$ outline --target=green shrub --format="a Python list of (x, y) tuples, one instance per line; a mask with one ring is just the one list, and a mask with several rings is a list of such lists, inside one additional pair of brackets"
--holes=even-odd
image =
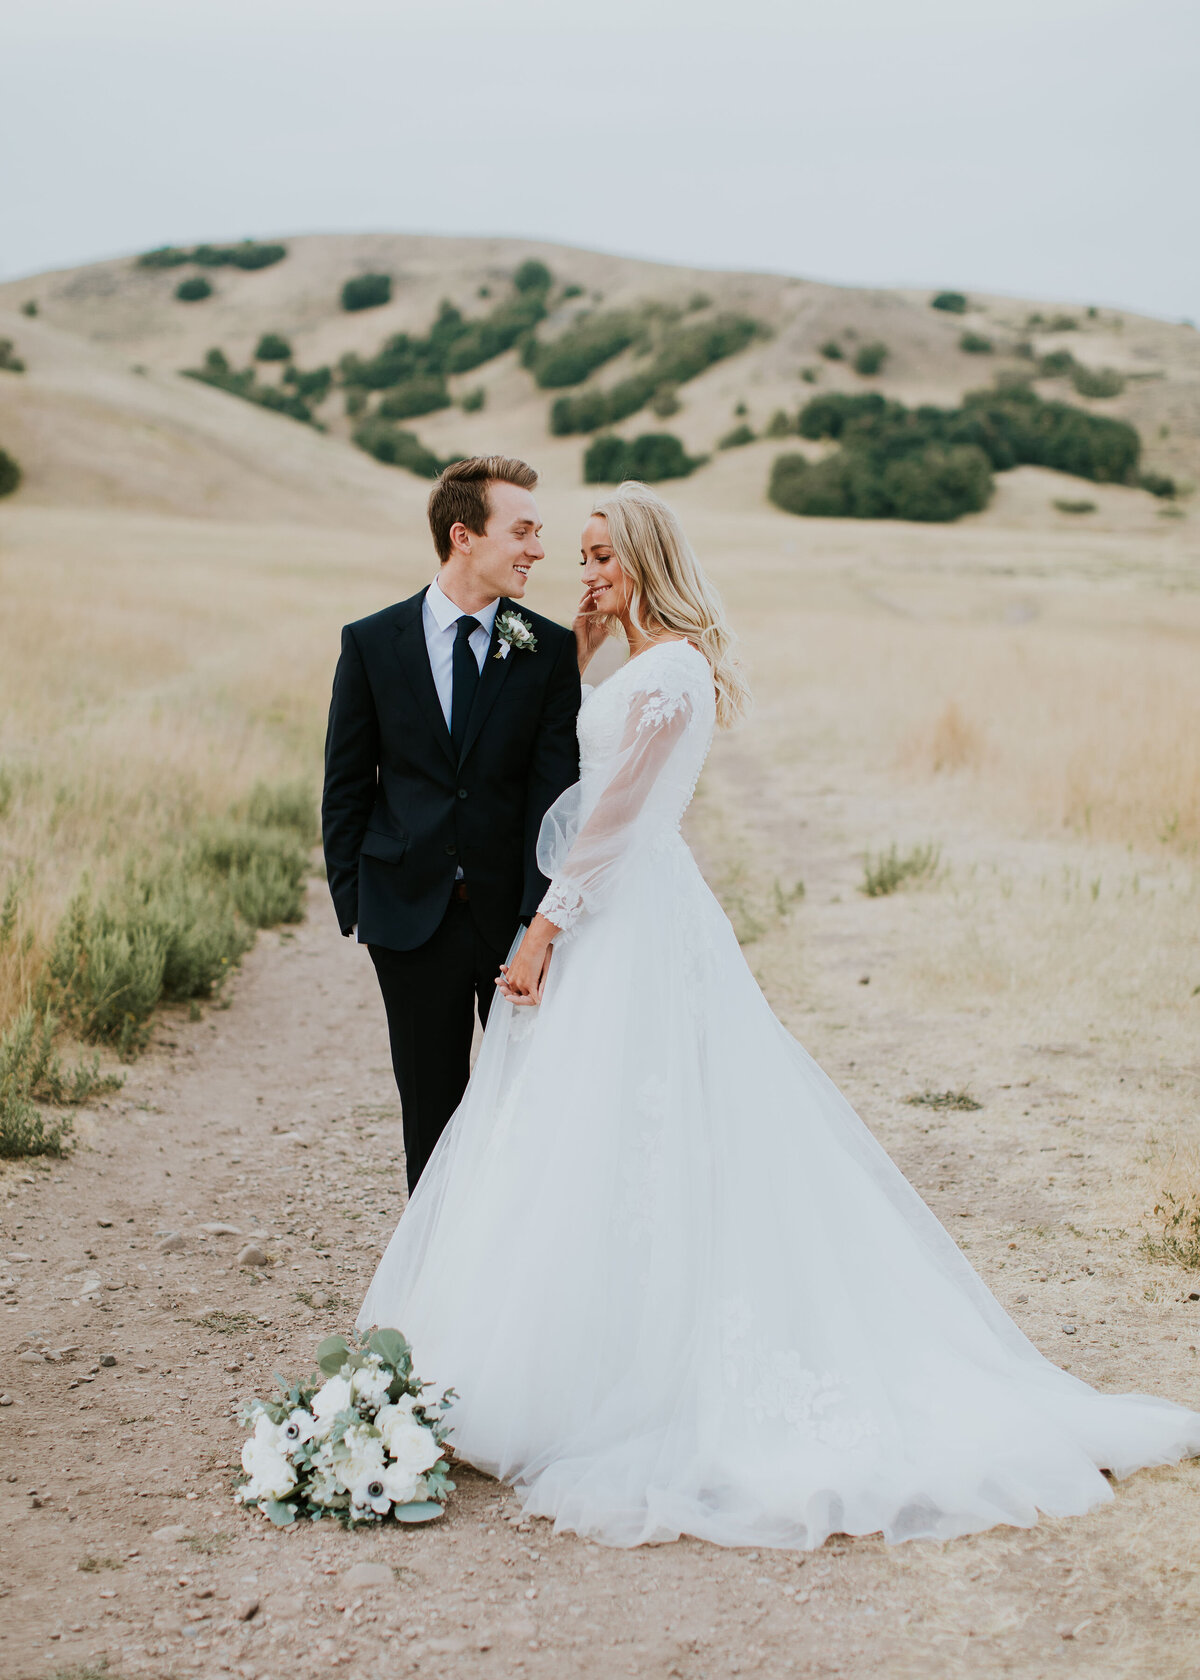
[(445, 359), (446, 372), (455, 373), (470, 371), (512, 348), (542, 320), (546, 313), (545, 291), (539, 288), (527, 288), (497, 305), (485, 318), (464, 323), (461, 330), (447, 348)]
[(812, 440), (841, 437), (846, 429), (863, 420), (873, 421), (899, 417), (905, 412), (901, 405), (889, 401), (877, 392), (845, 394), (829, 392), (811, 399), (800, 412), (796, 425), (799, 435)]
[(949, 313), (961, 315), (966, 313), (968, 308), (968, 298), (960, 292), (952, 291), (941, 291), (930, 300), (930, 307)]
[(669, 419), (681, 410), (681, 404), (675, 387), (670, 384), (663, 384), (652, 397), (649, 406), (657, 418)]
[(1057, 350), (1047, 353), (1038, 360), (1038, 376), (1048, 378), (1052, 378), (1072, 376), (1078, 366), (1071, 352), (1067, 350)]
[(1154, 1260), (1177, 1264), (1191, 1271), (1200, 1268), (1200, 1197), (1194, 1194), (1180, 1198), (1168, 1191), (1163, 1193), (1162, 1200), (1155, 1205), (1153, 1213), (1160, 1223), (1160, 1232), (1156, 1237), (1147, 1232), (1142, 1239), (1142, 1251)]
[(610, 433), (595, 438), (584, 455), (584, 481), (588, 483), (618, 483), (630, 478), (650, 483), (687, 476), (704, 462), (702, 457), (694, 458), (688, 455), (680, 439), (669, 433), (641, 434), (630, 442)]
[(450, 397), (443, 376), (436, 374), (417, 375), (385, 392), (376, 412), (383, 418), (396, 420), (410, 418), (430, 413), (450, 406)]
[(1078, 322), (1075, 317), (1064, 314), (1059, 314), (1051, 319), (1047, 325), (1047, 330), (1053, 332), (1069, 331), (1078, 329)]
[(880, 372), (889, 355), (889, 348), (880, 341), (872, 341), (859, 347), (855, 355), (853, 364), (856, 372), (863, 376), (874, 376)]
[(806, 366), (800, 370), (800, 377), (805, 383), (812, 384), (818, 383), (820, 378), (820, 371), (819, 367), (811, 366)]
[(869, 853), (865, 856), (863, 867), (864, 878), (858, 890), (867, 896), (885, 896), (895, 892), (906, 883), (927, 880), (935, 874), (940, 858), (940, 849), (931, 844), (915, 846), (902, 855), (894, 843), (888, 851), (874, 858)]
[(622, 420), (644, 408), (664, 385), (678, 386), (695, 378), (717, 362), (740, 352), (765, 331), (761, 324), (748, 317), (729, 314), (688, 326), (668, 327), (658, 347), (643, 370), (605, 390), (582, 391), (577, 397), (561, 397), (551, 406), (550, 429), (555, 436), (594, 431)]
[(553, 276), (545, 264), (535, 259), (527, 259), (518, 268), (513, 277), (513, 285), (518, 293), (547, 293), (553, 285)]
[(1168, 475), (1149, 471), (1139, 474), (1138, 483), (1140, 487), (1156, 497), (1171, 499), (1177, 495), (1177, 486), (1175, 480)]
[(287, 247), (281, 243), (262, 243), (248, 240), (225, 249), (225, 262), (244, 271), (256, 271), (274, 265), (287, 257)]
[(478, 412), (484, 409), (487, 395), (485, 388), (481, 386), (465, 394), (461, 400), (461, 407), (463, 411), (469, 413)]
[(213, 288), (210, 282), (202, 276), (192, 276), (180, 282), (174, 293), (176, 299), (187, 302), (201, 301), (213, 295)]
[(59, 1106), (80, 1106), (97, 1095), (117, 1089), (122, 1082), (119, 1077), (101, 1074), (97, 1059), (79, 1064), (68, 1073), (53, 1046), (58, 1023), (48, 1007), (36, 1011), (29, 1003), (23, 1006), (0, 1039), (0, 1159), (40, 1155), (62, 1156), (73, 1127), (70, 1117), (62, 1116), (48, 1122), (35, 1105), (39, 1100)]
[(544, 344), (533, 341), (527, 363), (539, 386), (547, 389), (581, 384), (597, 369), (632, 345), (640, 332), (640, 323), (633, 313), (622, 311), (583, 316), (556, 339)]
[(446, 463), (423, 445), (414, 433), (399, 428), (389, 421), (372, 416), (353, 431), (353, 443), (382, 463), (403, 468), (419, 476), (432, 479), (437, 477)]
[(991, 339), (974, 331), (968, 330), (961, 335), (959, 341), (959, 348), (969, 354), (990, 354), (994, 352), (994, 345)]
[(18, 463), (8, 452), (0, 447), (0, 499), (15, 492), (21, 483), (22, 474)]
[(752, 428), (747, 423), (741, 423), (722, 436), (718, 443), (718, 448), (722, 450), (740, 447), (756, 441), (756, 435)]
[(795, 429), (793, 421), (784, 409), (778, 409), (773, 413), (765, 431), (765, 436), (771, 438), (778, 438), (791, 435)]
[(33, 299), (29, 299), (21, 305), (21, 313), (28, 317), (33, 318), (38, 315), (38, 306), (37, 301)]
[(819, 353), (828, 360), (833, 361), (845, 360), (845, 352), (839, 341), (835, 339), (830, 339), (819, 345)]
[(320, 825), (316, 799), (311, 785), (305, 779), (281, 784), (257, 783), (244, 803), (235, 809), (235, 815), (255, 828), (291, 831), (306, 848), (315, 846), (320, 838)]
[(983, 1107), (982, 1103), (971, 1095), (966, 1086), (955, 1090), (936, 1091), (931, 1087), (907, 1097), (903, 1100), (909, 1105), (926, 1107), (939, 1111), (978, 1111)]
[(137, 1054), (148, 1038), (147, 1022), (162, 993), (167, 944), (161, 929), (150, 920), (128, 916), (123, 906), (106, 903), (95, 907), (86, 889), (73, 899), (57, 930), (47, 969), (54, 1001), (86, 1041), (110, 1043), (125, 1060)]
[(221, 349), (210, 349), (201, 368), (182, 370), (184, 376), (209, 385), (257, 405), (304, 423), (313, 423), (312, 412), (304, 398), (296, 391), (258, 382), (253, 367), (238, 371), (233, 370)]
[(340, 299), (342, 310), (349, 312), (354, 312), (387, 304), (392, 298), (392, 280), (389, 274), (368, 273), (353, 278), (345, 282), (341, 290)]
[(1093, 501), (1084, 499), (1054, 499), (1053, 506), (1059, 511), (1065, 514), (1074, 515), (1088, 514), (1096, 511), (1097, 504)]
[(350, 387), (345, 394), (345, 414), (351, 418), (357, 418), (365, 413), (368, 400), (366, 391), (359, 387)]
[(711, 307), (713, 301), (710, 295), (702, 291), (697, 291), (690, 296), (687, 306), (688, 312), (697, 312)]
[(286, 369), (282, 381), (294, 390), (296, 395), (305, 403), (318, 404), (328, 395), (332, 385), (332, 371), (326, 364), (310, 370), (302, 370), (292, 366)]
[(189, 856), (195, 871), (226, 882), (234, 907), (251, 929), (301, 921), (303, 916), (305, 879), (307, 872), (307, 846), (289, 827), (265, 826), (231, 820), (202, 829), (193, 842)]
[(0, 370), (18, 373), (25, 372), (25, 362), (16, 354), (12, 339), (7, 337), (0, 337)]
[(254, 359), (261, 362), (290, 361), (292, 354), (292, 348), (290, 342), (280, 334), (273, 332), (267, 332), (261, 335), (254, 353)]
[(1121, 394), (1125, 388), (1125, 378), (1114, 369), (1093, 369), (1077, 363), (1071, 374), (1073, 387), (1078, 394), (1088, 399), (1102, 399), (1115, 397)]
[(847, 447), (815, 464), (799, 453), (779, 456), (773, 466), (768, 489), (769, 499), (785, 511), (809, 517), (891, 518), (923, 522), (947, 522), (986, 506), (992, 490), (992, 473), (984, 452), (970, 445), (946, 449), (930, 444), (919, 452), (891, 459), (874, 451)]
[(144, 253), (137, 258), (136, 266), (151, 269), (172, 269), (186, 264), (190, 259), (190, 254), (186, 249), (170, 246), (164, 246)]
[(567, 301), (583, 295), (584, 289), (577, 284), (572, 283), (564, 286), (560, 294), (560, 301)]

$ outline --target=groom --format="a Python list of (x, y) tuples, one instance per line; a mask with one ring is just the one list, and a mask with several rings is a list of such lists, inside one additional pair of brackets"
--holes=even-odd
[(367, 945), (382, 990), (400, 1098), (410, 1194), (467, 1085), (474, 1007), (485, 1025), (497, 975), (522, 920), (531, 919), (548, 884), (536, 868), (536, 842), (543, 813), (578, 776), (576, 725), (580, 686), (574, 634), (553, 621), (518, 608), (532, 567), (543, 557), (533, 469), (517, 459), (489, 455), (452, 464), (430, 493), (428, 518), (441, 569), (432, 583), (410, 599), (344, 627), (329, 716), (322, 818), (328, 881), (342, 932)]

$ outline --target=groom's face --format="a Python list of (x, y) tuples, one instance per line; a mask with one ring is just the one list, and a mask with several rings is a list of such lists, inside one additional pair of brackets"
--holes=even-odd
[(477, 581), (493, 595), (518, 599), (523, 598), (532, 566), (545, 555), (539, 537), (541, 522), (536, 503), (530, 492), (510, 483), (493, 481), (488, 487), (491, 512), (482, 536), (470, 532), (471, 570)]

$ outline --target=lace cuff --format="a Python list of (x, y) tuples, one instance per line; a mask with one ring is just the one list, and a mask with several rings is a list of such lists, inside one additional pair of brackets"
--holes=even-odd
[(585, 908), (583, 896), (579, 889), (567, 879), (552, 881), (549, 889), (538, 907), (538, 911), (566, 934), (572, 929)]

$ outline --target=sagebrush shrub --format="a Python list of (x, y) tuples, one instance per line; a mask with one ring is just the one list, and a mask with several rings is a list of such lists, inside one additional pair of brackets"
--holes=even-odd
[(941, 291), (930, 300), (930, 306), (935, 309), (954, 314), (966, 314), (968, 307), (968, 298), (960, 292), (952, 291)]
[(289, 361), (292, 355), (292, 348), (289, 340), (277, 332), (266, 332), (261, 335), (254, 352), (254, 359), (262, 362)]
[(347, 280), (341, 289), (340, 301), (343, 311), (354, 312), (384, 305), (391, 301), (392, 281), (390, 274), (367, 273)]
[(356, 427), (352, 435), (353, 441), (358, 447), (384, 464), (403, 468), (425, 478), (436, 478), (446, 463), (420, 442), (416, 434), (398, 427), (388, 420), (372, 417)]
[(22, 474), (18, 463), (8, 452), (0, 447), (0, 498), (15, 493), (21, 482)]
[(395, 420), (418, 417), (450, 406), (451, 399), (443, 376), (439, 374), (424, 374), (415, 376), (384, 392), (377, 411), (382, 418)]
[(25, 363), (16, 353), (12, 338), (0, 337), (0, 370), (15, 373), (21, 373), (25, 371)]
[(992, 340), (986, 336), (974, 331), (968, 330), (961, 335), (959, 341), (959, 348), (967, 354), (990, 354), (994, 352), (994, 345)]
[(174, 293), (177, 300), (188, 302), (205, 300), (213, 294), (213, 288), (210, 282), (203, 276), (192, 276), (180, 282)]
[(687, 476), (703, 463), (703, 458), (689, 456), (681, 440), (670, 433), (641, 434), (631, 441), (612, 434), (603, 435), (592, 442), (584, 456), (584, 481), (590, 483), (618, 483), (628, 478), (650, 483)]
[(548, 267), (538, 259), (528, 259), (520, 264), (513, 276), (513, 286), (519, 293), (544, 293), (549, 291), (553, 284), (553, 276)]
[(718, 442), (718, 448), (722, 450), (741, 447), (746, 445), (756, 440), (756, 435), (752, 427), (743, 422), (732, 429), (721, 437)]
[(1125, 389), (1125, 379), (1118, 371), (1108, 368), (1094, 369), (1077, 363), (1072, 370), (1072, 384), (1078, 394), (1091, 399), (1105, 399), (1120, 395)]
[(890, 353), (887, 345), (878, 340), (861, 345), (855, 353), (853, 364), (856, 372), (863, 376), (874, 376), (881, 371)]

